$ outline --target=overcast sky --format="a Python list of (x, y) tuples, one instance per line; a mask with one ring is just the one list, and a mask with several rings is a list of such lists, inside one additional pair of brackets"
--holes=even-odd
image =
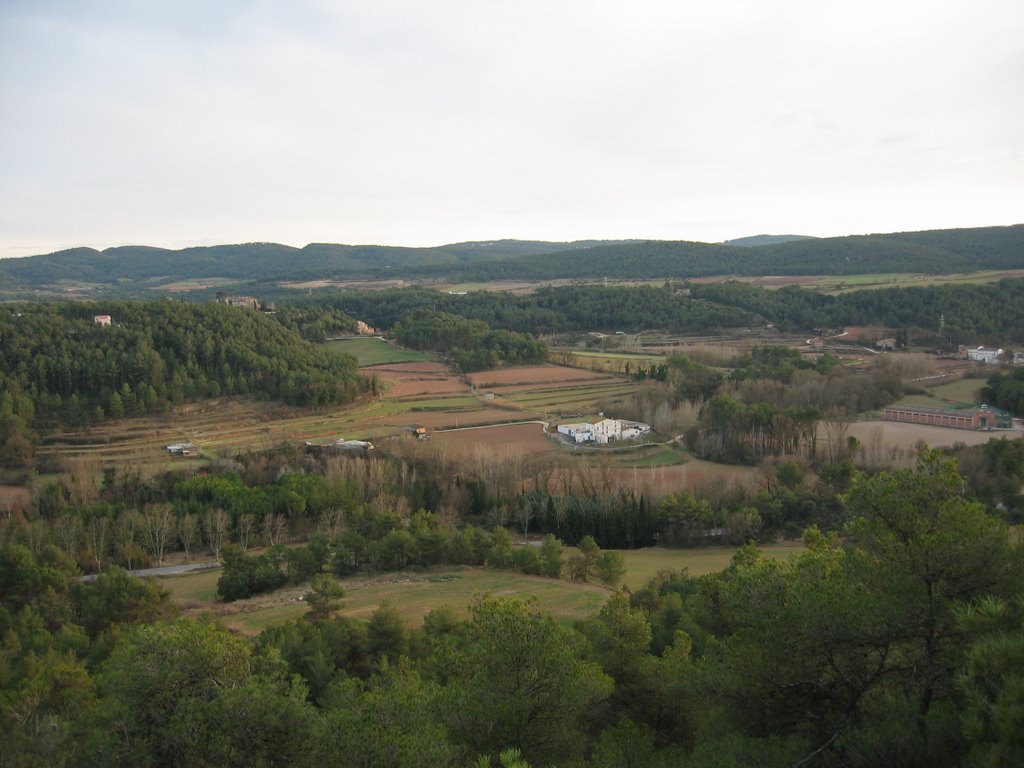
[(830, 235), (1024, 223), (1024, 2), (1020, 0), (631, 0), (515, 0), (364, 0), (120, 0), (0, 0), (0, 256), (22, 256), (75, 246), (145, 244), (171, 247), (254, 241), (433, 245), (464, 240), (630, 238), (716, 241), (759, 233)]

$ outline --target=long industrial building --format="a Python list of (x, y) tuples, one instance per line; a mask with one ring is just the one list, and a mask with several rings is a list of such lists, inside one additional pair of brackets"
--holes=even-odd
[(885, 407), (884, 420), (923, 424), (971, 430), (1003, 428), (1010, 428), (1013, 424), (1012, 414), (990, 406), (984, 406), (958, 409), (921, 406), (905, 406), (894, 405)]

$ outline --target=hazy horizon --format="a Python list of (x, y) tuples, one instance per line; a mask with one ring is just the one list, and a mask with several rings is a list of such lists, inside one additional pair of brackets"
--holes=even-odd
[(421, 246), (504, 238), (526, 240), (639, 239), (717, 242), (764, 233), (791, 233), (820, 237), (987, 226), (1020, 221), (1024, 188), (1024, 4), (1011, 0), (826, 4), (803, 0), (768, 5), (751, 0), (693, 3), (558, 0), (494, 6), (461, 0), (356, 2), (319, 0), (125, 5), (94, 0), (9, 0), (0, 10), (0, 257), (37, 255), (73, 247), (144, 245), (173, 248), (244, 242), (318, 242)]
[[(11, 258), (23, 258), (48, 255), (78, 248), (89, 248), (101, 252), (112, 248), (133, 247), (150, 247), (176, 251), (196, 247), (211, 247), (265, 243), (271, 243), (299, 249), (312, 245), (376, 246), (406, 248), (433, 248), (464, 243), (483, 243), (507, 241), (568, 243), (592, 240), (611, 241), (618, 240), (623, 241), (630, 240), (644, 242), (660, 241), (660, 238), (629, 237), (599, 238), (582, 236), (563, 240), (545, 240), (540, 238), (518, 237), (501, 237), (476, 240), (453, 240), (442, 242), (421, 244), (352, 242), (347, 243), (312, 240), (305, 242), (286, 243), (278, 241), (254, 240), (245, 240), (229, 242), (186, 242), (182, 244), (161, 245), (147, 242), (126, 242), (99, 246), (84, 244), (66, 246), (42, 253), (33, 253), (22, 256), (0, 255), (0, 259)], [(759, 236), (774, 237), (809, 237), (817, 239), (853, 236), (895, 234), (899, 232), (924, 231), (929, 230), (895, 230), (891, 232), (854, 232), (837, 235), (806, 235), (802, 233), (784, 232), (760, 232), (714, 241), (689, 241), (710, 244), (720, 244), (730, 241)], [(1001, 224), (979, 225), (983, 228), (1019, 226), (1024, 221), (1010, 224)], [(944, 229), (962, 229), (952, 227)]]

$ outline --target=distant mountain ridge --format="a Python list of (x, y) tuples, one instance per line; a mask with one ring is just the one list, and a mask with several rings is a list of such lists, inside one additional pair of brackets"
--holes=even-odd
[(122, 246), (99, 250), (83, 247), (13, 260), (0, 261), (0, 276), (12, 286), (31, 288), (67, 281), (107, 284), (128, 281), (160, 284), (189, 279), (220, 278), (239, 280), (295, 280), (333, 278), (372, 277), (391, 269), (399, 270), (414, 265), (454, 266), (555, 252), (565, 252), (602, 245), (624, 244), (635, 241), (590, 240), (567, 242), (496, 240), (460, 243), (426, 248), (392, 246), (313, 243), (301, 248), (273, 243), (254, 243), (193, 247), (176, 250), (147, 246)]
[(811, 236), (799, 235), (777, 235), (759, 234), (761, 235), (750, 236), (729, 240), (723, 241), (722, 245), (727, 245), (741, 247), (755, 247), (765, 245), (772, 245), (806, 239), (815, 239)]
[(427, 248), (313, 243), (301, 248), (272, 243), (234, 244), (173, 250), (146, 246), (125, 246), (106, 249), (76, 248), (45, 255), (0, 261), (0, 291), (8, 293), (60, 288), (69, 284), (92, 284), (123, 292), (150, 292), (179, 281), (220, 279), (231, 283), (398, 278), (473, 281), (503, 280), (692, 278), (719, 275), (865, 274), (894, 272), (949, 273), (994, 269), (1024, 269), (1024, 225), (823, 238), (761, 235), (720, 244), (681, 241), (589, 240), (566, 242), (507, 240), (464, 242)]

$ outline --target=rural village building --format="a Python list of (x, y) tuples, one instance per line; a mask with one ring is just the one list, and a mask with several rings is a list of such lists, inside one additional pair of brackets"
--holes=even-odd
[(983, 406), (957, 409), (920, 406), (898, 406), (894, 405), (885, 407), (884, 418), (888, 421), (896, 421), (972, 430), (1000, 428), (1011, 428), (1013, 424), (1013, 416), (1009, 412), (990, 406)]
[(571, 438), (578, 444), (588, 442), (603, 444), (616, 440), (636, 440), (650, 432), (650, 426), (641, 422), (604, 418), (595, 422), (586, 422), (558, 425), (557, 432)]
[(190, 442), (171, 444), (165, 446), (165, 450), (172, 455), (182, 456), (187, 457), (198, 454), (200, 452), (197, 446)]
[(257, 309), (259, 308), (259, 302), (255, 297), (249, 296), (223, 296), (218, 299), (219, 302), (230, 306)]
[(957, 349), (962, 357), (966, 356), (968, 360), (993, 364), (998, 363), (1003, 355), (1004, 349), (997, 349), (981, 347), (972, 348), (962, 346)]
[(107, 314), (101, 314), (99, 315), (95, 315), (93, 319), (94, 323), (101, 326), (111, 326), (112, 322), (111, 316)]

